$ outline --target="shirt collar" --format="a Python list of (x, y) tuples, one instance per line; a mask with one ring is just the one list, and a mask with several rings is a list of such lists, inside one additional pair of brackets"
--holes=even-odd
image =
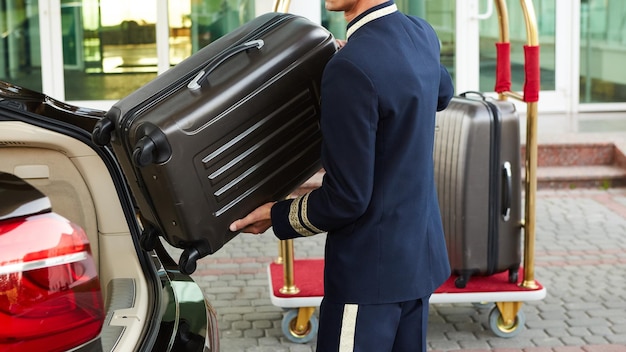
[(396, 5), (392, 1), (388, 1), (388, 2), (375, 6), (367, 10), (358, 16), (349, 23), (347, 27), (346, 40), (356, 31), (361, 27), (369, 22), (374, 20), (385, 16), (395, 12), (398, 10)]

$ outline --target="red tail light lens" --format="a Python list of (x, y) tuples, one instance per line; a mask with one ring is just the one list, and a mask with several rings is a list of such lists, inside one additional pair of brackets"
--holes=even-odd
[(82, 229), (56, 214), (49, 213), (0, 222), (0, 351), (62, 351), (79, 346), (97, 337), (101, 330), (105, 317), (100, 286), (87, 237)]

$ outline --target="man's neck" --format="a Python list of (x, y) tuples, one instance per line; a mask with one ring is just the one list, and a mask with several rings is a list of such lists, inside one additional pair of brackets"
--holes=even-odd
[(389, 0), (361, 0), (351, 9), (344, 12), (344, 17), (347, 23), (349, 23), (355, 18), (364, 12), (373, 7), (384, 3)]

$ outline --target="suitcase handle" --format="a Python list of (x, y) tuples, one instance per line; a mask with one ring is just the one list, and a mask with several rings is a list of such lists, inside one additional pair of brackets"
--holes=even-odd
[(470, 94), (474, 95), (478, 95), (482, 100), (486, 100), (486, 97), (482, 92), (478, 91), (467, 91), (460, 94), (458, 94), (462, 97), (467, 98), (467, 95), (471, 95)]
[(210, 73), (227, 60), (237, 54), (250, 49), (254, 48), (261, 49), (264, 45), (264, 41), (260, 39), (254, 40), (243, 43), (228, 49), (218, 56), (196, 75), (194, 79), (189, 83), (187, 87), (192, 90), (196, 90), (201, 88), (201, 83), (206, 80)]
[(503, 165), (502, 171), (503, 183), (504, 189), (502, 193), (503, 197), (502, 202), (502, 210), (501, 214), (504, 221), (508, 221), (510, 219), (512, 199), (512, 170), (510, 162), (506, 161)]

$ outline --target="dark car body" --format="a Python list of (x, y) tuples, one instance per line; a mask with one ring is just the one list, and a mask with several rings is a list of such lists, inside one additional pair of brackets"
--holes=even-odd
[[(102, 295), (103, 319), (101, 332), (88, 343), (66, 348), (70, 350), (136, 351), (219, 351), (216, 315), (199, 287), (190, 276), (181, 274), (177, 265), (159, 240), (152, 251), (142, 250), (139, 239), (142, 229), (131, 194), (115, 157), (109, 148), (95, 145), (91, 140), (91, 132), (96, 122), (104, 116), (105, 111), (76, 107), (53, 99), (45, 95), (0, 81), (0, 174), (31, 189), (31, 194), (38, 194), (51, 205), (48, 209), (28, 210), (29, 198), (0, 197), (0, 212), (11, 214), (6, 218), (20, 218), (44, 212), (58, 214), (85, 231)], [(12, 319), (2, 315), (2, 302), (3, 288), (0, 284), (0, 318)], [(0, 261), (0, 283), (2, 282), (2, 267), (11, 264)], [(0, 195), (9, 192), (0, 184)], [(22, 209), (24, 214), (11, 212), (12, 209)], [(0, 334), (0, 351), (5, 342)], [(19, 343), (14, 340), (13, 344), (19, 349)], [(37, 241), (33, 241), (33, 248), (37, 247)], [(0, 248), (8, 252), (11, 248)]]

